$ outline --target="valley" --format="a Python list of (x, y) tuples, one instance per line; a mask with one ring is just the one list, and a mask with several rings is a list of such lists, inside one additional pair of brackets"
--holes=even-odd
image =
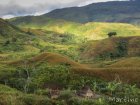
[[(100, 21), (100, 18), (97, 18), (97, 21), (90, 20), (88, 21), (81, 17), (81, 20), (75, 18), (67, 19), (66, 13), (61, 19), (59, 15), (65, 11), (69, 11), (72, 8), (56, 10), (44, 15), (38, 16), (29, 16), (17, 17), (9, 19), (0, 19), (0, 105), (139, 105), (140, 99), (140, 26), (129, 22), (124, 22), (112, 19), (105, 21)], [(139, 102), (131, 102), (117, 103), (108, 99), (114, 97), (127, 98), (137, 98)], [(104, 5), (108, 5), (114, 3), (123, 3), (128, 1), (120, 2), (97, 3), (94, 9), (98, 5)], [(124, 16), (125, 20), (129, 17)], [(89, 8), (85, 6), (80, 8)], [(118, 11), (115, 7), (113, 10)], [(129, 4), (130, 8), (133, 4)], [(83, 93), (87, 90), (87, 94)], [(58, 14), (54, 11), (59, 11)], [(83, 13), (78, 13), (83, 15)]]

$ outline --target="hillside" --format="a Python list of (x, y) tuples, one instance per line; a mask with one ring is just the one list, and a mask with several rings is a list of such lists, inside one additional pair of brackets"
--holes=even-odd
[(14, 25), (13, 25), (7, 21), (0, 18), (0, 37), (4, 39), (2, 40), (10, 38), (16, 38), (20, 40), (21, 40), (23, 39), (21, 38), (26, 39), (27, 37), (30, 38), (33, 36), (29, 36), (29, 34), (25, 32), (21, 29), (17, 27)]
[(94, 40), (103, 39), (108, 37), (107, 34), (108, 33), (113, 31), (117, 32), (118, 36), (139, 36), (140, 30), (140, 28), (139, 27), (128, 24), (118, 23), (107, 23), (95, 22), (91, 22), (84, 24), (77, 23), (63, 20), (58, 19), (54, 19), (43, 17), (38, 16), (36, 17), (32, 16), (28, 16), (26, 17), (22, 17), (14, 18), (9, 20), (10, 22), (11, 23), (18, 26), (22, 28), (42, 29), (45, 30), (62, 34), (72, 34), (79, 37), (80, 41), (82, 39)]
[[(54, 53), (50, 53), (46, 52), (35, 56), (28, 59), (21, 60), (17, 61), (15, 61), (7, 63), (7, 64), (13, 66), (11, 65), (18, 67), (27, 67), (27, 68), (31, 67), (35, 67), (35, 68), (47, 66), (48, 64), (52, 67), (53, 65), (54, 67), (57, 65), (62, 65), (70, 68), (75, 75), (77, 74), (81, 74), (87, 76), (93, 76), (95, 79), (95, 77), (99, 79), (110, 81), (114, 81), (112, 80), (116, 79), (116, 75), (118, 75), (122, 82), (127, 83), (136, 83), (139, 87), (139, 84), (138, 84), (140, 80), (139, 79), (140, 74), (139, 71), (140, 71), (139, 66), (139, 62), (140, 58), (138, 57), (134, 57), (119, 59), (115, 61), (109, 62), (102, 62), (101, 60), (103, 66), (101, 68), (101, 64), (97, 65), (99, 66), (93, 67), (85, 64), (81, 64), (77, 62), (76, 62), (65, 56), (58, 54)], [(54, 69), (54, 73), (55, 72), (58, 70)], [(97, 63), (93, 63), (94, 66)], [(132, 76), (131, 78), (129, 77)], [(42, 68), (41, 70), (43, 70)], [(137, 71), (137, 75), (136, 73)]]
[(4, 20), (0, 18), (0, 35), (4, 36), (7, 35), (14, 34), (18, 34), (22, 32), (20, 29), (15, 26), (11, 24), (7, 21)]
[(22, 33), (20, 29), (11, 24), (4, 20), (0, 18), (0, 42), (3, 42), (4, 40), (9, 38), (10, 37), (16, 37), (17, 35)]
[(81, 65), (78, 63), (77, 63), (69, 58), (63, 55), (60, 55), (60, 54), (45, 52), (47, 53), (43, 53), (28, 59), (16, 61), (10, 62), (7, 64), (21, 66), (23, 65), (23, 67), (25, 63), (28, 65), (33, 65), (38, 64), (36, 65), (43, 63), (48, 63), (52, 65), (60, 65), (58, 64), (62, 65), (60, 64), (73, 67), (81, 66), (83, 65)]
[(136, 24), (140, 24), (140, 3), (138, 0), (136, 1), (131, 2), (129, 1), (117, 1), (109, 2), (95, 3), (82, 7), (75, 7), (60, 9), (55, 10), (51, 12), (41, 16), (42, 17), (48, 17), (58, 19), (62, 19), (70, 21), (83, 23), (95, 21), (98, 22), (120, 22)]
[(130, 68), (134, 67), (135, 68), (139, 68), (140, 66), (140, 62), (139, 64), (140, 60), (140, 57), (133, 57), (129, 58), (124, 58), (120, 60), (117, 60), (119, 61), (112, 64), (107, 66), (107, 67), (114, 68)]
[(109, 59), (114, 59), (124, 57), (129, 57), (136, 56), (134, 57), (140, 56), (140, 37), (112, 37), (113, 38), (109, 38), (97, 41), (91, 41), (87, 43), (84, 45), (82, 45), (80, 49), (82, 53), (81, 56), (82, 58), (87, 59), (92, 59), (90, 60), (96, 59), (100, 59), (104, 60)]
[(22, 44), (21, 46), (19, 45), (24, 43), (22, 42), (26, 40), (29, 39), (31, 38), (27, 35), (29, 34), (27, 34), (15, 26), (6, 21), (2, 19), (0, 19), (0, 52), (9, 51), (15, 50), (22, 49)]

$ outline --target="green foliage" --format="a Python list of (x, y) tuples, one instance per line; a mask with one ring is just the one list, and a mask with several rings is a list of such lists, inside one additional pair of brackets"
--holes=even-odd
[(128, 47), (128, 42), (125, 40), (121, 40), (118, 44), (117, 48), (117, 52), (116, 57), (122, 57), (127, 56), (128, 49), (127, 45)]
[(32, 95), (27, 95), (22, 97), (22, 101), (26, 104), (24, 105), (52, 105), (50, 100), (46, 97), (37, 96), (30, 94)]
[(69, 100), (69, 104), (72, 105), (108, 105), (107, 101), (105, 101), (105, 100), (101, 98), (97, 100), (91, 99), (82, 99), (76, 98), (72, 98)]
[(35, 91), (35, 94), (40, 95), (44, 95), (48, 96), (50, 92), (50, 90), (48, 89), (39, 89)]
[(69, 90), (65, 90), (61, 92), (59, 98), (67, 101), (71, 98), (74, 97), (75, 93), (73, 91)]

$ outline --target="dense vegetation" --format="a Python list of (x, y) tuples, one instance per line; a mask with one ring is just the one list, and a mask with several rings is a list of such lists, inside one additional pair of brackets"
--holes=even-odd
[[(42, 62), (42, 63), (31, 65), (33, 66), (27, 66), (27, 64), (26, 64), (22, 67), (20, 67), (14, 68), (10, 66), (8, 71), (8, 67), (7, 69), (7, 73), (2, 74), (2, 70), (0, 73), (1, 75), (6, 77), (1, 77), (1, 84), (4, 84), (9, 86), (13, 88), (10, 88), (4, 85), (0, 85), (0, 97), (1, 97), (0, 101), (1, 105), (29, 105), (27, 104), (34, 105), (40, 105), (40, 104), (44, 105), (48, 105), (48, 104), (52, 105), (58, 103), (61, 105), (66, 105), (64, 104), (71, 105), (72, 102), (75, 105), (86, 105), (84, 104), (90, 105), (95, 104), (95, 103), (100, 105), (109, 104), (107, 98), (111, 96), (121, 97), (138, 98), (139, 98), (140, 91), (134, 84), (133, 86), (121, 83), (121, 81), (113, 80), (115, 81), (110, 82), (106, 82), (96, 78), (87, 76), (73, 73), (69, 68), (64, 65), (61, 65), (51, 66), (47, 64)], [(93, 100), (86, 100), (80, 99), (77, 97), (75, 97), (75, 91), (78, 90), (84, 86), (85, 85), (90, 85), (93, 91), (99, 94), (106, 94), (106, 97), (103, 97), (98, 100), (99, 99)], [(53, 101), (49, 98), (49, 86), (51, 86), (51, 84), (55, 84), (58, 88), (63, 88), (62, 92), (57, 100)], [(126, 105), (131, 104), (138, 105), (138, 103), (133, 102), (131, 103), (122, 103)], [(8, 72), (11, 68), (13, 68), (14, 69), (10, 71), (12, 72)], [(19, 91), (15, 90), (17, 89), (21, 91)], [(63, 101), (61, 99), (62, 97)], [(120, 105), (122, 105), (121, 102)]]

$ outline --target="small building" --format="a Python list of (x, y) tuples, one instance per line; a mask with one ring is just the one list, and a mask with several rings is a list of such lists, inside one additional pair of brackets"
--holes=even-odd
[(46, 83), (44, 86), (44, 88), (49, 89), (49, 97), (52, 99), (57, 99), (60, 95), (60, 91), (63, 90), (64, 87), (61, 85), (57, 83)]
[(90, 88), (89, 86), (85, 86), (79, 91), (78, 91), (77, 95), (84, 98), (93, 98), (95, 94), (93, 92)]
[(60, 91), (58, 90), (50, 90), (49, 97), (52, 99), (57, 99), (60, 95)]

